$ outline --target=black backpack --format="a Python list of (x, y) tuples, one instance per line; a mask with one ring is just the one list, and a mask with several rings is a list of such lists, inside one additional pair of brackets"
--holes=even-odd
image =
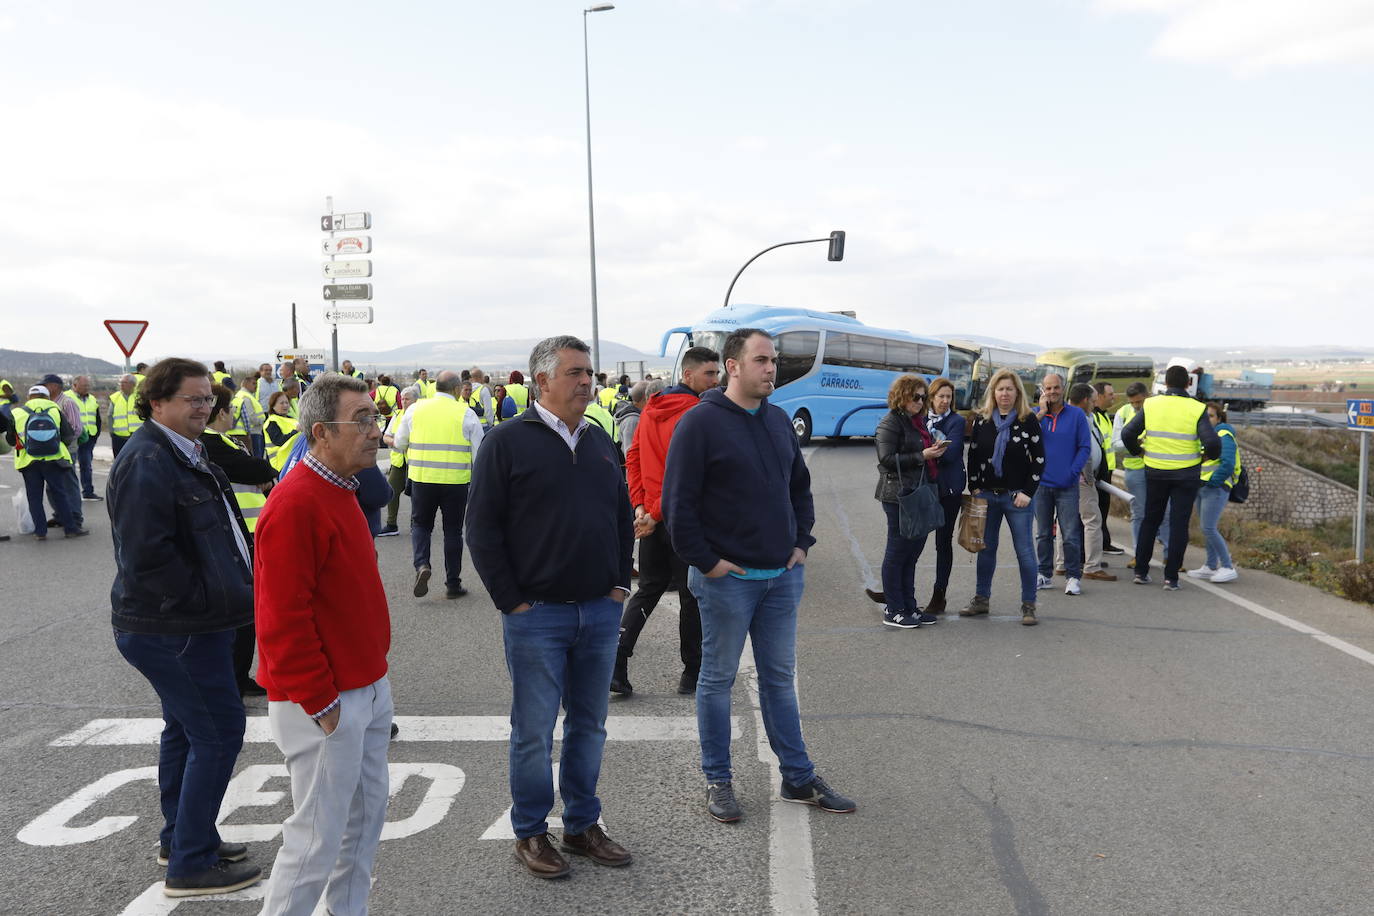
[(1242, 466), (1239, 476), (1229, 492), (1228, 502), (1242, 504), (1248, 500), (1250, 489), (1250, 485), (1248, 473), (1248, 469)]
[(60, 429), (47, 410), (26, 411), (28, 413), (22, 436), (25, 451), (33, 458), (49, 458), (58, 456), (61, 450)]

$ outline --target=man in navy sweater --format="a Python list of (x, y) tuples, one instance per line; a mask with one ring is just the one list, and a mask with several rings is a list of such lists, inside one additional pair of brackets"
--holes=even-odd
[(709, 814), (720, 822), (737, 822), (743, 815), (733, 790), (730, 751), (730, 708), (731, 694), (746, 636), (752, 638), (764, 726), (782, 773), (781, 797), (834, 812), (853, 812), (856, 804), (833, 790), (816, 772), (803, 744), (795, 682), (797, 612), (803, 589), (806, 552), (816, 541), (810, 532), (815, 518), (808, 471), (786, 413), (766, 401), (774, 389), (777, 355), (772, 338), (762, 330), (747, 328), (731, 332), (721, 352), (728, 378), (727, 390), (711, 389), (682, 417), (671, 440), (664, 478), (662, 505), (673, 549), (689, 565), (688, 586), (699, 602), (702, 625), (702, 662), (696, 690), (697, 714)]
[(1066, 578), (1065, 594), (1081, 595), (1083, 526), (1080, 518), (1078, 479), (1091, 454), (1091, 435), (1086, 414), (1079, 408), (1065, 403), (1064, 380), (1057, 374), (1051, 373), (1041, 382), (1042, 396), (1035, 410), (1040, 422), (1044, 443), (1045, 462), (1042, 479), (1033, 500), (1039, 570), (1037, 589), (1052, 588), (1054, 568), (1054, 532), (1056, 517), (1063, 542)]
[(502, 617), (506, 658), (513, 689), (509, 766), (516, 859), (538, 878), (559, 878), (570, 873), (568, 862), (553, 845), (546, 820), (554, 802), (551, 756), (555, 723), (562, 705), (566, 711), (559, 786), (564, 805), (562, 849), (611, 867), (631, 864), (631, 854), (609, 838), (598, 824), (602, 808), (596, 790), (606, 735), (605, 722), (623, 602), (630, 591), (634, 523), (617, 447), (600, 427), (584, 418), (593, 380), (589, 346), (572, 336), (541, 340), (530, 356), (530, 374), (542, 396), (519, 416), (496, 426), (484, 440), (475, 460), (467, 510), (468, 546), (472, 562)]

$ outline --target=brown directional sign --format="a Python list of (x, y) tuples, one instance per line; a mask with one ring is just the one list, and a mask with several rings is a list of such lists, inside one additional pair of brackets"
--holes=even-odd
[(351, 284), (323, 284), (323, 299), (328, 300), (372, 300), (372, 283), (353, 283)]

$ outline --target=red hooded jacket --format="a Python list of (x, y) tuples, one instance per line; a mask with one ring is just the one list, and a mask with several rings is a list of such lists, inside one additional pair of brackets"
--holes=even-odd
[(631, 506), (642, 506), (657, 521), (663, 521), (661, 501), (664, 472), (670, 442), (674, 429), (685, 412), (700, 403), (699, 396), (685, 385), (677, 385), (666, 389), (653, 397), (644, 408), (626, 461)]

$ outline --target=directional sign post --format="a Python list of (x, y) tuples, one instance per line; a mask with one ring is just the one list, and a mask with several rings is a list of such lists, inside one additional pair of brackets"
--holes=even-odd
[(125, 369), (127, 373), (132, 367), (130, 360), (131, 356), (147, 329), (149, 322), (145, 320), (105, 320), (104, 324), (125, 356)]
[(362, 300), (366, 301), (372, 299), (372, 285), (368, 283), (357, 283), (355, 284), (324, 284), (323, 289), (323, 298), (328, 301), (347, 300)]
[(1347, 399), (1347, 428), (1358, 431), (1361, 439), (1359, 464), (1357, 512), (1355, 522), (1355, 542), (1356, 562), (1364, 563), (1365, 552), (1369, 462), (1369, 440), (1374, 431), (1374, 399)]
[(328, 278), (363, 278), (372, 276), (372, 264), (370, 260), (339, 260), (324, 262), (323, 267), (323, 275)]
[[(373, 276), (371, 259), (335, 260), (339, 256), (369, 254), (372, 250), (372, 236), (354, 233), (371, 229), (371, 214), (367, 211), (335, 213), (332, 196), (326, 198), (326, 214), (321, 217), (320, 228), (329, 235), (322, 240), (321, 251), (330, 259), (322, 264), (323, 276), (330, 279), (346, 279), (365, 278)], [(339, 371), (338, 324), (372, 324), (374, 311), (371, 306), (330, 305), (325, 309), (325, 320), (332, 324), (332, 370)], [(341, 300), (372, 300), (372, 285), (368, 283), (328, 283), (323, 286), (323, 298), (331, 303)]]
[(322, 253), (328, 255), (344, 255), (366, 253), (370, 253), (372, 249), (372, 241), (370, 236), (358, 236), (348, 235), (328, 238), (322, 241)]

